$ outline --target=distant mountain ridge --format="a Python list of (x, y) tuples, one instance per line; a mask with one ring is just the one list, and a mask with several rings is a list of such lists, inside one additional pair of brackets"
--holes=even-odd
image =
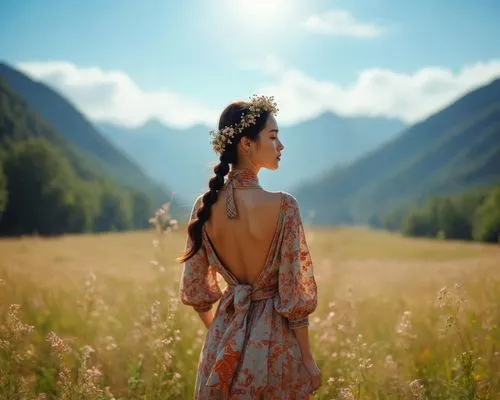
[(98, 128), (109, 140), (143, 168), (152, 178), (159, 182), (169, 182), (174, 192), (186, 199), (187, 203), (191, 203), (196, 195), (206, 191), (208, 185), (208, 181), (212, 174), (213, 166), (217, 161), (216, 155), (210, 150), (208, 129), (200, 125), (185, 129), (173, 129), (154, 121), (150, 121), (134, 129), (127, 128), (107, 123), (97, 123)]
[(375, 220), (382, 214), (392, 208), (421, 201), (431, 195), (450, 194), (500, 181), (500, 78), (467, 94), (449, 106), (404, 131), (401, 135), (342, 168), (333, 170), (317, 179), (294, 189), (304, 211), (312, 214), (311, 222), (319, 224), (349, 223), (364, 224)]
[[(185, 129), (176, 129), (166, 126), (157, 120), (150, 120), (138, 128), (130, 129), (107, 123), (92, 123), (66, 98), (48, 86), (33, 80), (6, 64), (0, 63), (0, 76), (4, 77), (10, 86), (52, 125), (91, 160), (123, 185), (141, 188), (154, 196), (157, 202), (164, 201), (174, 192), (178, 203), (183, 203), (183, 208), (187, 208), (193, 198), (207, 189), (209, 180), (213, 174), (213, 167), (218, 161), (209, 144), (208, 126), (198, 125)], [(261, 182), (269, 190), (287, 190), (301, 182), (308, 180), (336, 165), (348, 162), (395, 136), (405, 125), (400, 120), (381, 118), (343, 117), (327, 112), (315, 118), (293, 126), (282, 126), (281, 138), (285, 146), (279, 171), (262, 171)]]
[[(359, 117), (343, 117), (327, 112), (315, 118), (296, 125), (280, 127), (280, 136), (285, 146), (279, 170), (275, 171), (262, 170), (260, 182), (269, 190), (287, 190), (301, 182), (312, 178), (333, 166), (348, 162), (392, 138), (405, 127), (404, 123), (395, 119)], [(167, 180), (182, 195), (191, 198), (208, 189), (208, 181), (213, 174), (213, 167), (218, 161), (209, 144), (209, 127), (200, 125), (185, 129), (173, 129), (156, 120), (152, 120), (136, 128), (127, 128), (107, 123), (96, 124), (108, 139), (143, 167), (152, 176), (158, 181)]]

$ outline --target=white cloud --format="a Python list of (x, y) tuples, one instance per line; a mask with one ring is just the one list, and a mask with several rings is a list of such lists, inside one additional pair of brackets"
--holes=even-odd
[(322, 14), (309, 16), (302, 24), (305, 29), (315, 33), (339, 36), (348, 36), (362, 38), (373, 38), (379, 36), (383, 33), (383, 28), (372, 23), (358, 21), (348, 10), (329, 10)]
[[(293, 124), (315, 116), (324, 111), (331, 111), (341, 115), (361, 115), (395, 117), (411, 123), (426, 117), (473, 89), (487, 83), (496, 77), (500, 77), (500, 59), (471, 64), (456, 72), (442, 67), (426, 67), (407, 74), (383, 69), (366, 69), (359, 74), (355, 82), (349, 85), (341, 85), (332, 81), (316, 79), (302, 71), (287, 67), (285, 63), (277, 57), (270, 55), (261, 63), (241, 67), (259, 69), (268, 74), (269, 83), (248, 92), (270, 94), (276, 97), (280, 109), (279, 120), (282, 124)], [(99, 68), (82, 68), (66, 62), (32, 62), (19, 64), (19, 68), (33, 77), (49, 84), (64, 94), (76, 104), (80, 110), (93, 120), (106, 120), (128, 125), (136, 125), (150, 118), (155, 117), (172, 126), (186, 126), (201, 122), (212, 126), (221, 111), (199, 101), (168, 90), (148, 91), (142, 89), (127, 75), (119, 71), (105, 71)], [(248, 97), (243, 93), (242, 98)]]
[(34, 78), (42, 81), (53, 87), (69, 98), (76, 105), (90, 118), (94, 120), (106, 120), (129, 126), (137, 125), (153, 117), (157, 118), (173, 126), (186, 126), (196, 123), (213, 124), (217, 117), (218, 110), (214, 110), (195, 99), (191, 99), (169, 90), (146, 91), (141, 89), (128, 75), (120, 71), (105, 71), (98, 67), (80, 67), (68, 62), (27, 62), (18, 64), (18, 68)]
[(264, 73), (264, 74), (278, 76), (286, 71), (285, 65), (281, 59), (276, 56), (272, 54), (268, 54), (261, 60), (256, 59), (246, 60), (239, 63), (239, 68), (243, 70), (256, 71)]
[(259, 92), (276, 96), (280, 110), (280, 120), (288, 124), (299, 122), (325, 111), (331, 111), (341, 115), (361, 115), (393, 117), (412, 123), (424, 118), (444, 107), (473, 89), (485, 84), (500, 75), (500, 59), (481, 62), (466, 66), (457, 72), (441, 67), (427, 67), (411, 73), (402, 73), (381, 69), (366, 69), (359, 74), (357, 79), (352, 85), (343, 86), (334, 82), (317, 80), (301, 71), (294, 69), (289, 69), (274, 83), (260, 87)]

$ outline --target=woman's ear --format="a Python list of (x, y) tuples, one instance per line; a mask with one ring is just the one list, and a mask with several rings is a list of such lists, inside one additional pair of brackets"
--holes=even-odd
[(240, 146), (244, 153), (246, 153), (250, 150), (251, 146), (251, 141), (250, 139), (246, 137), (242, 137), (240, 141)]

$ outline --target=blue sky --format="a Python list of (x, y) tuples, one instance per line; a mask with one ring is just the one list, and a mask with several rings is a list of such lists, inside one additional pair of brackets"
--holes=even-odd
[(328, 110), (347, 115), (383, 115), (413, 122), (433, 112), (467, 91), (500, 75), (500, 2), (495, 0), (422, 1), (370, 0), (246, 0), (188, 0), (184, 1), (146, 0), (142, 3), (129, 0), (90, 0), (83, 2), (55, 0), (2, 0), (0, 17), (0, 56), (3, 60), (52, 85), (69, 97), (91, 118), (133, 125), (155, 116), (167, 124), (183, 126), (195, 123), (213, 123), (219, 111), (229, 100), (248, 97), (255, 92), (275, 94), (283, 114), (283, 122), (294, 123)]

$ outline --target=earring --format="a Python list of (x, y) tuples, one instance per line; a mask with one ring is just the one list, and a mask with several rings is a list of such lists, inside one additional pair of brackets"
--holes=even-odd
[(252, 149), (250, 148), (247, 153), (250, 158), (252, 155)]

